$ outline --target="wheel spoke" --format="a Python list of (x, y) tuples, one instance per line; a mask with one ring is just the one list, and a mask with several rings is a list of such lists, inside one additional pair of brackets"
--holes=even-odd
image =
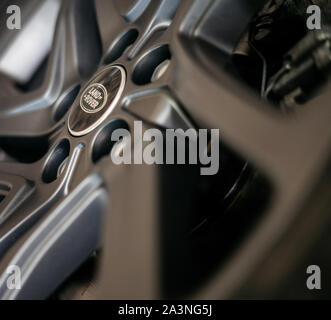
[[(106, 238), (104, 242), (104, 257), (101, 283), (102, 297), (109, 299), (148, 299), (157, 298), (161, 295), (160, 286), (159, 243), (159, 223), (160, 215), (157, 206), (156, 168), (144, 166), (120, 167), (113, 168), (108, 184), (112, 199), (109, 210), (110, 214), (107, 220)], [(144, 181), (144, 187), (137, 190), (134, 184), (138, 181)], [(125, 193), (126, 201), (121, 200)]]
[[(39, 161), (32, 164), (4, 163), (0, 163), (0, 175), (3, 176), (3, 186), (9, 186), (9, 191), (4, 188), (7, 192), (6, 196), (0, 204), (1, 213), (0, 234), (0, 255), (3, 255), (13, 243), (53, 207), (59, 200), (67, 195), (72, 188), (70, 184), (72, 180), (73, 174), (77, 168), (78, 163), (83, 150), (82, 146), (78, 145), (69, 157), (66, 165), (62, 173), (59, 174), (62, 158), (55, 158), (51, 155), (58, 155), (60, 152), (59, 146), (52, 150)], [(46, 169), (48, 173), (53, 171), (58, 175), (55, 181), (49, 182), (43, 182)], [(55, 166), (51, 171), (50, 166)]]
[(81, 79), (90, 75), (97, 68), (101, 53), (101, 47), (99, 41), (99, 37), (94, 15), (93, 4), (91, 1), (82, 1), (72, 0), (63, 2), (63, 3), (57, 23), (53, 44), (49, 57), (46, 69), (43, 83), (40, 88), (34, 91), (13, 96), (8, 96), (3, 99), (1, 103), (0, 122), (0, 137), (33, 136), (38, 136), (48, 134), (56, 128), (56, 119), (54, 119), (55, 103), (62, 93), (77, 84)]
[[(175, 37), (171, 44), (172, 55), (170, 89), (193, 119), (200, 126), (210, 128), (220, 128), (222, 140), (270, 178), (277, 187), (286, 184), (296, 184), (300, 176), (303, 177), (316, 164), (316, 160), (325, 152), (330, 133), (328, 133), (325, 140), (321, 143), (321, 136), (326, 137), (327, 125), (324, 119), (329, 113), (323, 101), (318, 112), (314, 108), (315, 116), (310, 113), (295, 119), (289, 119), (282, 115), (260, 100), (243, 87), (225, 71), (223, 67), (227, 51), (220, 44), (215, 42), (212, 37), (208, 37), (208, 27), (213, 30), (210, 24), (214, 22), (216, 9), (213, 8), (211, 16), (206, 15), (204, 22), (199, 24), (199, 31), (196, 30), (188, 15), (180, 25), (181, 29), (181, 37)], [(324, 114), (319, 117), (320, 124), (316, 127), (316, 132), (312, 133), (304, 132), (307, 125), (316, 121), (316, 114), (320, 113)], [(305, 162), (298, 171), (297, 163), (301, 162), (302, 157), (305, 157)], [(310, 153), (311, 147), (315, 150), (314, 154)], [(232, 45), (236, 43), (235, 39), (231, 39)], [(223, 30), (217, 38), (221, 38)], [(209, 47), (204, 43), (210, 42)], [(213, 51), (214, 55), (208, 55)], [(227, 48), (231, 45), (229, 41)]]
[(0, 225), (14, 212), (16, 208), (20, 206), (23, 201), (32, 193), (34, 187), (32, 183), (25, 179), (18, 176), (11, 175), (5, 174), (0, 174), (0, 200), (1, 198), (0, 207)]
[(120, 13), (114, 1), (100, 0), (95, 0), (96, 13), (102, 44), (103, 49), (103, 53), (107, 53), (108, 49), (111, 45), (114, 40), (123, 33), (123, 31), (130, 27), (127, 22), (124, 18)]
[[(129, 59), (134, 59), (141, 50), (142, 48), (152, 36), (156, 33), (160, 31), (166, 30), (170, 25), (181, 2), (181, 0), (175, 0), (171, 1), (165, 0), (161, 0), (159, 1), (153, 1), (148, 9), (142, 16), (141, 19), (137, 22), (141, 29), (144, 30), (143, 34), (139, 38), (135, 45), (130, 50), (128, 54)], [(152, 19), (149, 18), (152, 16)]]
[(186, 130), (194, 127), (194, 126), (184, 112), (179, 104), (166, 89), (155, 88), (151, 89), (147, 89), (126, 96), (123, 105), (124, 109), (141, 120), (158, 127), (173, 129), (182, 128), (180, 129)]
[[(192, 214), (195, 205), (191, 202), (198, 188), (201, 178), (196, 167), (192, 166), (162, 166), (146, 165), (112, 166), (110, 171), (106, 161), (104, 163), (103, 174), (109, 194), (110, 201), (108, 211), (110, 213), (105, 222), (103, 249), (103, 262), (100, 270), (101, 274), (96, 284), (100, 297), (110, 299), (151, 299), (180, 297), (185, 294), (190, 286), (196, 285), (194, 278), (198, 270), (191, 266), (194, 259), (192, 252), (192, 244), (187, 237), (192, 227), (200, 219), (197, 214)], [(126, 200), (122, 201), (124, 194)]]
[[(19, 290), (8, 290), (6, 283), (8, 274), (3, 272), (0, 281), (0, 295), (1, 299), (44, 299), (48, 297), (58, 285), (62, 283), (92, 252), (98, 248), (99, 242), (99, 234), (102, 215), (106, 201), (106, 197), (105, 192), (99, 188), (101, 180), (98, 176), (92, 176), (85, 181), (67, 198), (52, 211), (47, 218), (34, 231), (29, 234), (14, 253), (10, 251), (9, 265), (15, 265), (20, 267), (22, 278), (22, 288)], [(3, 262), (0, 268), (6, 268), (7, 263)]]

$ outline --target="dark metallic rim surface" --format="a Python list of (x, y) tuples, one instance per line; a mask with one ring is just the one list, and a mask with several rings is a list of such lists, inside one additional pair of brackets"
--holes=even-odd
[[(45, 149), (44, 153), (31, 160), (17, 154), (0, 162), (0, 180), (11, 185), (11, 190), (0, 204), (0, 299), (46, 298), (102, 244), (103, 250), (101, 269), (94, 298), (127, 298), (150, 299), (176, 296), (171, 289), (165, 290), (165, 256), (176, 257), (175, 253), (167, 251), (160, 239), (175, 232), (164, 221), (164, 213), (159, 205), (164, 201), (163, 176), (176, 177), (177, 172), (164, 173), (158, 166), (114, 166), (108, 157), (99, 158), (106, 151), (96, 143), (104, 144), (102, 138), (117, 128), (133, 128), (133, 120), (143, 120), (144, 130), (151, 127), (172, 128), (220, 128), (222, 141), (244, 159), (267, 180), (272, 193), (262, 216), (226, 260), (216, 262), (204, 282), (189, 290), (184, 286), (179, 296), (199, 298), (261, 297), (265, 293), (271, 297), (280, 296), (278, 280), (297, 267), (297, 258), (328, 230), (330, 222), (328, 198), (318, 197), (330, 190), (328, 163), (330, 158), (331, 128), (330, 90), (312, 101), (296, 116), (286, 117), (273, 110), (225, 72), (226, 62), (249, 22), (265, 1), (253, 1), (245, 5), (239, 0), (137, 0), (132, 7), (127, 1), (96, 0), (92, 1), (63, 1), (43, 83), (36, 91), (5, 96), (0, 103), (0, 144), (5, 151), (28, 146), (28, 150)], [(89, 82), (111, 65), (124, 66), (127, 83), (105, 117), (90, 130), (77, 134), (68, 129), (70, 110), (58, 122), (53, 119), (63, 94), (78, 85), (82, 88), (72, 104), (79, 102), (80, 96)], [(21, 266), (24, 287), (18, 291), (7, 291), (5, 269), (12, 264)], [(167, 60), (171, 62), (159, 78), (153, 74), (157, 66)], [(289, 264), (276, 270), (273, 265), (283, 258), (289, 258)], [(293, 257), (288, 257), (285, 248), (301, 248)], [(265, 283), (264, 279), (272, 269), (276, 276)], [(185, 273), (178, 264), (174, 278)], [(102, 242), (98, 235), (102, 224), (105, 231)], [(166, 120), (158, 116), (165, 110), (169, 111)], [(50, 167), (61, 168), (55, 176)], [(2, 87), (8, 86), (8, 79), (3, 79)], [(161, 109), (155, 109), (156, 101), (160, 102)], [(261, 283), (267, 286), (267, 292), (263, 291)], [(312, 214), (319, 222), (313, 224)], [(181, 224), (176, 219), (171, 226)]]

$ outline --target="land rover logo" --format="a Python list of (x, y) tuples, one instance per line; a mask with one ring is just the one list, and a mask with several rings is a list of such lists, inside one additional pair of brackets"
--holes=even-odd
[(81, 96), (80, 105), (83, 110), (88, 113), (96, 113), (103, 109), (106, 103), (108, 97), (107, 96), (107, 91), (105, 87), (101, 84), (97, 83), (93, 84), (86, 89)]
[(87, 134), (96, 128), (109, 117), (118, 104), (124, 90), (126, 82), (126, 71), (121, 65), (113, 65), (105, 68), (95, 75), (87, 85), (78, 99), (74, 103), (71, 108), (68, 120), (68, 131), (74, 136), (81, 136)]

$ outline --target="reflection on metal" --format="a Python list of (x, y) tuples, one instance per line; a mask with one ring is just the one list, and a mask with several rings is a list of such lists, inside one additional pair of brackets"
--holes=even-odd
[[(15, 32), (13, 38), (9, 33), (10, 43), (4, 51), (0, 50), (0, 72), (5, 74), (12, 78), (19, 83), (27, 82), (33, 75), (47, 55), (51, 47), (56, 21), (60, 7), (61, 1), (59, 0), (48, 0), (40, 2), (39, 6), (32, 16), (27, 19), (22, 21), (22, 29)], [(22, 9), (22, 13), (24, 16), (24, 9)], [(14, 32), (9, 30), (8, 32)]]

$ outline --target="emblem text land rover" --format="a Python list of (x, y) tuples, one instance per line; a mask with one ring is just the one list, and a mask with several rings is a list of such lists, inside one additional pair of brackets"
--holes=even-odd
[(96, 83), (97, 84), (93, 84), (87, 88), (81, 96), (80, 105), (83, 110), (88, 113), (94, 113), (98, 112), (103, 109), (107, 101), (108, 97), (107, 91), (106, 89), (102, 84)]

